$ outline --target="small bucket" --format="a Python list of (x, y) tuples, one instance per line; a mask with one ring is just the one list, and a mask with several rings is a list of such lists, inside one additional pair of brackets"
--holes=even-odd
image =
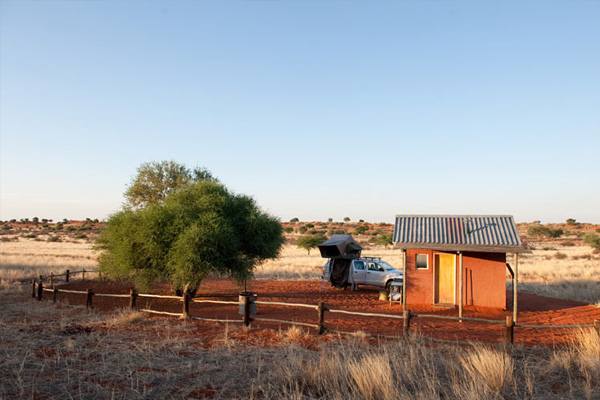
[(256, 293), (248, 292), (240, 292), (239, 297), (239, 314), (242, 315), (244, 314), (244, 299), (246, 296), (249, 300), (250, 312), (251, 316), (257, 314), (257, 305), (256, 303), (257, 299), (257, 295)]

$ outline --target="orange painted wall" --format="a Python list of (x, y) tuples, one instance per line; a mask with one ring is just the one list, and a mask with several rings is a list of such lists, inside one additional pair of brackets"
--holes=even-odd
[[(464, 289), (463, 304), (506, 309), (506, 255), (502, 253), (485, 253), (465, 252), (463, 256), (464, 278)], [(425, 250), (407, 250), (407, 304), (433, 304), (434, 282), (434, 253), (454, 254), (456, 253)], [(416, 254), (428, 254), (428, 269), (416, 269)], [(456, 302), (458, 306), (459, 300), (459, 258), (456, 254), (456, 269), (455, 274)]]

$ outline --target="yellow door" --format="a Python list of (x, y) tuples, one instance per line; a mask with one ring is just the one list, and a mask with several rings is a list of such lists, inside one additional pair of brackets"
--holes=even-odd
[(435, 302), (438, 303), (454, 304), (455, 256), (451, 254), (435, 254), (435, 263), (436, 267), (435, 274)]

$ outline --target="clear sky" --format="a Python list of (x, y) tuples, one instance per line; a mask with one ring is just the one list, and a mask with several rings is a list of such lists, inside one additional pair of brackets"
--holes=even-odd
[(600, 222), (600, 1), (230, 1), (1, 1), (0, 6), (0, 219), (32, 217), (60, 219), (105, 218), (120, 208), (124, 189), (142, 162), (168, 160), (207, 168), (234, 191), (252, 195), (263, 208), (284, 220), (362, 219), (374, 222), (392, 222), (396, 214), (513, 214), (517, 221), (561, 222), (570, 217), (583, 222)]

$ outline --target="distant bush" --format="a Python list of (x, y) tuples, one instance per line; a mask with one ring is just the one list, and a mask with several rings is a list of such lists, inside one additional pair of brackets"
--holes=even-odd
[(314, 224), (310, 223), (306, 223), (308, 224), (304, 225), (308, 228), (314, 228)]
[(22, 236), (25, 238), (33, 239), (37, 238), (37, 235), (33, 234), (27, 234)]
[(576, 224), (576, 220), (572, 218), (570, 218), (566, 220), (566, 222), (568, 225), (572, 225)]
[(61, 242), (61, 238), (58, 236), (51, 236), (46, 240), (49, 242)]
[(370, 242), (376, 245), (382, 245), (387, 246), (391, 244), (392, 244), (392, 234), (388, 233), (384, 234), (382, 234), (374, 237), (370, 239)]
[(328, 222), (331, 223), (333, 222), (333, 218), (328, 218)]
[(8, 225), (3, 225), (2, 228), (2, 230), (9, 230), (12, 228)]
[(299, 222), (299, 219), (296, 217), (295, 217), (291, 219), (290, 222), (291, 223), (295, 223)]
[(567, 241), (561, 244), (566, 247), (571, 247), (577, 245), (573, 242), (571, 241)]
[(307, 229), (307, 227), (305, 226), (300, 226), (298, 229), (299, 233), (303, 234), (306, 233)]
[(43, 223), (42, 228), (47, 229), (49, 229), (50, 228), (48, 224), (44, 224)]
[(74, 238), (77, 239), (86, 239), (87, 237), (87, 235), (82, 233), (83, 234), (78, 234), (74, 235)]
[(360, 223), (364, 223), (365, 221), (363, 219), (359, 219), (358, 223), (359, 222)]
[(598, 233), (600, 233), (600, 228), (596, 228), (595, 231)]
[(82, 231), (91, 230), (91, 227), (81, 227), (77, 228), (77, 231)]
[(328, 232), (329, 235), (343, 235), (347, 234), (347, 231), (344, 229), (330, 229)]
[(313, 235), (317, 234), (318, 231), (316, 229), (312, 228), (313, 229), (309, 229), (305, 232), (310, 235)]
[(343, 221), (345, 222), (349, 222), (351, 219), (348, 217), (344, 217)]
[(288, 227), (283, 227), (283, 231), (286, 233), (292, 233), (294, 229), (293, 228), (293, 227), (286, 226)]
[(55, 225), (55, 229), (58, 230), (62, 230), (63, 228), (63, 223), (59, 222)]
[(297, 242), (297, 246), (307, 250), (310, 256), (310, 250), (316, 247), (328, 239), (323, 235), (310, 235), (308, 236), (303, 236), (299, 238)]
[(559, 260), (566, 259), (567, 257), (567, 255), (565, 253), (557, 252), (554, 254), (554, 258), (559, 259)]
[(360, 225), (355, 228), (354, 233), (358, 235), (361, 234), (363, 234), (369, 230), (369, 227), (364, 225)]
[(73, 231), (77, 230), (75, 228), (71, 226), (67, 226), (66, 229), (66, 231)]
[(542, 238), (542, 237), (551, 238), (557, 238), (563, 235), (565, 232), (561, 229), (555, 229), (543, 226), (529, 226), (527, 232), (528, 236), (532, 236)]
[(11, 219), (10, 222), (12, 223), (16, 223), (17, 222), (16, 219)]
[(585, 235), (583, 239), (585, 243), (589, 245), (595, 250), (596, 250), (600, 251), (600, 236), (594, 233), (589, 233)]

